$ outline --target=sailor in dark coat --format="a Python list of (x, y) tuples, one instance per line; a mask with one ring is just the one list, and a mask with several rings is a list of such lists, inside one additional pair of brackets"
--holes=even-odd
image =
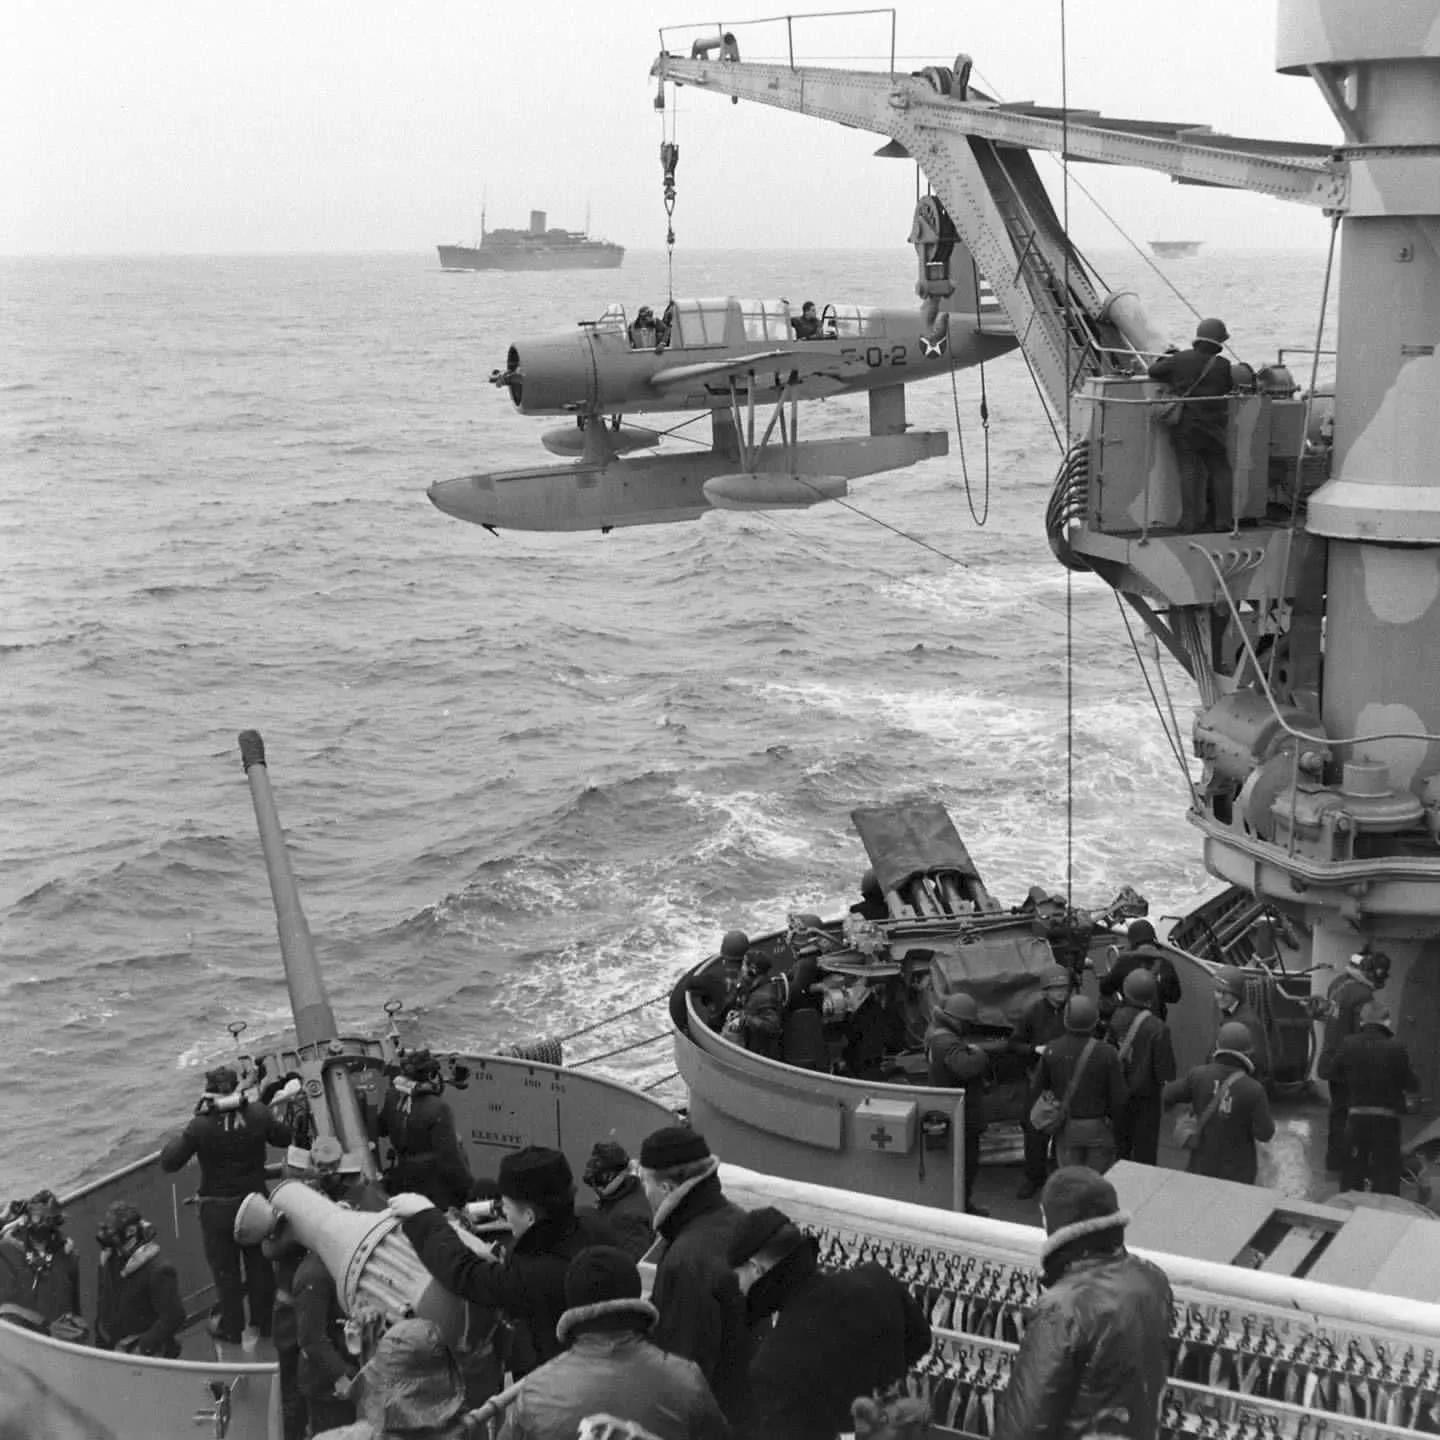
[(1153, 972), (1142, 968), (1132, 970), (1124, 981), (1124, 1000), (1113, 1016), (1107, 1037), (1119, 1054), (1128, 1096), (1115, 1126), (1117, 1158), (1157, 1165), (1164, 1085), (1176, 1078), (1176, 1061), (1169, 1029), (1153, 1008), (1159, 1003), (1157, 982)]
[(746, 1299), (746, 1318), (757, 1340), (749, 1365), (749, 1405), (741, 1433), (757, 1440), (831, 1440), (852, 1429), (851, 1401), (896, 1384), (928, 1352), (931, 1340), (930, 1322), (904, 1285), (879, 1264), (867, 1263), (838, 1272), (823, 1271), (817, 1264), (817, 1242), (800, 1231), (783, 1212), (769, 1207), (749, 1213), (733, 1236), (727, 1254)]
[[(318, 1254), (305, 1251), (283, 1216), (261, 1245), (276, 1267), (277, 1289), (274, 1340), (280, 1372), (282, 1412), (286, 1440), (303, 1431), (307, 1420), (315, 1433), (354, 1421), (356, 1407), (347, 1390), (360, 1363), (350, 1355), (344, 1336), (345, 1317), (334, 1276)], [(378, 1185), (364, 1177), (357, 1167), (349, 1171), (339, 1141), (322, 1135), (311, 1145), (305, 1183), (330, 1200), (366, 1212), (385, 1211), (386, 1198)]]
[(594, 1191), (597, 1198), (593, 1211), (613, 1232), (619, 1245), (632, 1259), (639, 1260), (655, 1241), (651, 1209), (638, 1176), (632, 1169), (628, 1153), (616, 1141), (598, 1141), (593, 1148), (582, 1177), (585, 1185)]
[(1086, 1167), (1063, 1167), (1050, 1176), (1040, 1200), (1047, 1236), (1043, 1249), (1042, 1296), (1029, 1319), (1006, 1386), (999, 1397), (991, 1440), (1074, 1440), (1101, 1435), (1119, 1440), (1156, 1440), (1169, 1365), (1168, 1345), (1173, 1299), (1168, 1279), (1158, 1267), (1127, 1253), (1122, 1232), (1130, 1217), (1119, 1209), (1115, 1187)]
[(732, 1423), (742, 1414), (747, 1350), (743, 1300), (727, 1256), (730, 1242), (747, 1212), (724, 1197), (717, 1174), (718, 1164), (702, 1135), (682, 1125), (657, 1130), (644, 1140), (640, 1154), (641, 1180), (654, 1213), (654, 1228), (664, 1247), (657, 1262), (651, 1298), (660, 1317), (652, 1339), (661, 1349), (694, 1361), (701, 1368), (723, 1412)]
[(988, 1214), (973, 1204), (973, 1191), (978, 1174), (982, 1137), (985, 1126), (983, 1086), (989, 1070), (989, 1060), (986, 1052), (967, 1038), (971, 1028), (980, 1018), (977, 1003), (971, 995), (957, 992), (946, 996), (934, 1007), (925, 1037), (925, 1052), (929, 1063), (928, 1082), (931, 1087), (961, 1089), (964, 1093), (965, 1132), (963, 1137), (965, 1178), (964, 1206), (967, 1213)]
[(378, 1135), (389, 1140), (394, 1153), (384, 1181), (391, 1193), (410, 1192), (424, 1194), (442, 1209), (458, 1207), (469, 1199), (473, 1180), (467, 1159), (460, 1144), (450, 1106), (441, 1098), (444, 1087), (440, 1067), (429, 1051), (421, 1049), (404, 1056), (399, 1075), (392, 1078), (380, 1110), (377, 1127)]
[(1219, 1087), (1228, 1081), (1228, 1088), (1200, 1134), (1198, 1142), (1190, 1151), (1188, 1172), (1253, 1185), (1258, 1175), (1257, 1143), (1269, 1141), (1276, 1131), (1265, 1090), (1255, 1077), (1249, 1049), (1253, 1041), (1248, 1027), (1243, 1022), (1229, 1021), (1220, 1027), (1217, 1047), (1211, 1061), (1191, 1069), (1186, 1075), (1165, 1085), (1162, 1102), (1166, 1108), (1188, 1101), (1198, 1119), (1205, 1114)]
[[(1095, 1040), (1075, 1085), (1064, 1126), (1056, 1137), (1057, 1160), (1064, 1166), (1087, 1165), (1102, 1173), (1115, 1160), (1115, 1125), (1126, 1103), (1127, 1094), (1117, 1050), (1105, 1040)], [(1030, 1088), (1030, 1105), (1047, 1090), (1063, 1101), (1089, 1042), (1093, 1040), (1099, 1018), (1096, 1003), (1081, 994), (1068, 1000), (1065, 1011), (1066, 1033), (1046, 1046)]]
[(199, 1215), (205, 1254), (215, 1282), (218, 1304), (212, 1328), (216, 1338), (239, 1344), (245, 1324), (245, 1300), (248, 1293), (251, 1324), (262, 1337), (270, 1335), (274, 1296), (274, 1271), (258, 1245), (239, 1247), (234, 1238), (234, 1220), (244, 1198), (251, 1193), (265, 1194), (266, 1147), (290, 1145), (293, 1132), (248, 1092), (240, 1091), (237, 1071), (228, 1064), (207, 1072), (206, 1089), (185, 1129), (162, 1146), (159, 1164), (166, 1173), (181, 1170), (194, 1156), (200, 1162)]
[(355, 1419), (355, 1405), (347, 1390), (360, 1364), (350, 1356), (344, 1341), (344, 1314), (333, 1275), (319, 1255), (311, 1252), (300, 1258), (293, 1277), (293, 1313), (296, 1353), (296, 1387), (304, 1402), (313, 1433), (350, 1423)]
[(741, 971), (736, 1008), (726, 1026), (747, 1049), (770, 1059), (780, 1059), (786, 998), (786, 985), (782, 976), (772, 974), (772, 961), (762, 953), (752, 950), (747, 956)]
[(1222, 320), (1207, 317), (1199, 322), (1191, 349), (1163, 355), (1149, 366), (1149, 378), (1168, 383), (1176, 396), (1186, 396), (1182, 419), (1170, 432), (1181, 474), (1181, 532), (1231, 526), (1233, 475), (1228, 453), (1228, 406), (1223, 399), (1234, 387), (1230, 362), (1221, 351), (1229, 336)]
[(1351, 956), (1347, 969), (1333, 980), (1327, 990), (1324, 1035), (1316, 1069), (1317, 1076), (1327, 1083), (1329, 1094), (1329, 1126), (1326, 1151), (1326, 1169), (1333, 1171), (1343, 1171), (1347, 1150), (1346, 1130), (1349, 1099), (1345, 1076), (1334, 1076), (1334, 1059), (1343, 1041), (1359, 1031), (1362, 1008), (1374, 999), (1389, 977), (1390, 958), (1382, 952), (1362, 952)]
[(507, 1366), (518, 1378), (560, 1352), (554, 1328), (565, 1309), (564, 1278), (570, 1261), (588, 1245), (614, 1245), (616, 1239), (608, 1226), (595, 1215), (576, 1215), (574, 1177), (562, 1152), (544, 1147), (527, 1147), (503, 1157), (497, 1178), (502, 1204), (515, 1241), (503, 1259), (481, 1241), (464, 1242), (443, 1215), (427, 1198), (416, 1194), (395, 1195), (389, 1203), (426, 1268), (450, 1292), (479, 1306), (499, 1310), (511, 1326)]
[(308, 1252), (284, 1216), (276, 1220), (275, 1227), (262, 1242), (262, 1252), (275, 1269), (276, 1289), (272, 1327), (272, 1342), (275, 1348), (280, 1389), (281, 1428), (282, 1440), (303, 1440), (308, 1428), (308, 1404), (298, 1384), (299, 1348), (295, 1296), (295, 1286), (298, 1269)]
[(178, 1358), (182, 1352), (178, 1337), (186, 1318), (175, 1266), (163, 1257), (154, 1229), (131, 1204), (119, 1200), (108, 1207), (96, 1237), (101, 1249), (97, 1280), (96, 1345), (102, 1349), (116, 1349), (141, 1355)]
[(1149, 921), (1141, 919), (1132, 922), (1127, 931), (1127, 948), (1116, 955), (1114, 962), (1098, 982), (1101, 1015), (1110, 1015), (1120, 1002), (1126, 978), (1138, 968), (1152, 972), (1156, 983), (1157, 998), (1151, 1009), (1163, 1021), (1170, 1005), (1180, 1002), (1183, 992), (1173, 961), (1159, 948), (1155, 932)]
[(584, 1421), (591, 1416), (622, 1417), (641, 1434), (660, 1440), (729, 1440), (731, 1433), (700, 1370), (692, 1361), (661, 1351), (648, 1337), (657, 1317), (653, 1305), (641, 1298), (642, 1282), (635, 1262), (618, 1250), (593, 1246), (581, 1252), (571, 1263), (566, 1276), (567, 1307), (556, 1326), (565, 1351), (529, 1376), (506, 1412), (500, 1440), (575, 1440), (578, 1433), (590, 1433)]
[(1263, 1019), (1247, 998), (1245, 973), (1237, 967), (1223, 966), (1214, 973), (1215, 998), (1220, 1022), (1243, 1024), (1250, 1033), (1251, 1043), (1247, 1052), (1253, 1073), (1262, 1086), (1268, 1086), (1272, 1069), (1269, 1035)]
[(857, 915), (863, 919), (882, 921), (890, 919), (889, 908), (875, 872), (873, 868), (867, 868), (862, 877), (861, 888), (862, 899), (849, 907), (849, 913)]
[(1368, 1184), (1373, 1193), (1398, 1194), (1401, 1175), (1401, 1120), (1406, 1108), (1406, 1095), (1419, 1092), (1419, 1083), (1404, 1045), (1394, 1035), (1390, 1011), (1380, 1001), (1370, 1000), (1359, 1011), (1360, 1030), (1341, 1041), (1333, 1059), (1332, 1074), (1343, 1085), (1348, 1101), (1345, 1162), (1341, 1172), (1342, 1191), (1360, 1191)]
[[(1031, 996), (1020, 1012), (1008, 1041), (1009, 1050), (1022, 1058), (1028, 1072), (1033, 1074), (1038, 1067), (1038, 1059), (1049, 1043), (1065, 1033), (1064, 1013), (1072, 988), (1072, 971), (1057, 965), (1044, 974), (1041, 994)], [(1024, 1151), (1024, 1179), (1017, 1192), (1017, 1199), (1027, 1199), (1038, 1195), (1046, 1180), (1051, 1137), (1036, 1130), (1029, 1124), (1028, 1103), (1021, 1121)]]

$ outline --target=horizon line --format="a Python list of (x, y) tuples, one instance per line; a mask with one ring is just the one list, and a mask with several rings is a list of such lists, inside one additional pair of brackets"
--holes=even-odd
[[(0, 250), (0, 260), (98, 260), (268, 258), (341, 258), (433, 255), (438, 245), (428, 245), (420, 249), (387, 247), (368, 249), (322, 250), (294, 249), (183, 250), (175, 249), (137, 250), (76, 250), (66, 251)], [(813, 253), (842, 254), (888, 253), (893, 250), (913, 250), (909, 242), (896, 242), (892, 245), (844, 246), (767, 246), (729, 245), (693, 247), (687, 253), (691, 255), (710, 255), (724, 253), (783, 254)], [(1212, 253), (1293, 253), (1325, 250), (1326, 244), (1239, 245), (1203, 240), (1194, 241)], [(664, 257), (665, 247), (625, 247), (627, 254)], [(1090, 252), (1127, 252), (1137, 247), (1116, 244), (1087, 246)], [(438, 273), (541, 273), (497, 270), (493, 271), (442, 271)], [(436, 242), (447, 244), (462, 244), (466, 242)]]

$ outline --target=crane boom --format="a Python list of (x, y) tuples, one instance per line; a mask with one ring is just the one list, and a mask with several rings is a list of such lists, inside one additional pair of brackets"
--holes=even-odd
[(652, 75), (886, 136), (916, 159), (1016, 329), (1053, 415), (1067, 416), (1069, 396), (1091, 378), (1131, 370), (1136, 354), (1164, 346), (1130, 296), (1123, 305), (1107, 293), (1064, 232), (1028, 151), (1039, 148), (1079, 159), (1166, 172), (1180, 182), (1253, 190), (1300, 203), (1344, 209), (1348, 172), (1327, 147), (1222, 136), (1205, 127), (1113, 119), (1094, 112), (997, 103), (969, 86), (969, 59), (911, 75), (688, 58), (662, 52), (652, 68)]

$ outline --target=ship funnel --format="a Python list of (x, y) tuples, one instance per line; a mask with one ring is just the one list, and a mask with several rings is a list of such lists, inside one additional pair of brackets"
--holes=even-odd
[(335, 1281), (339, 1302), (347, 1317), (354, 1318), (367, 1312), (380, 1314), (388, 1324), (412, 1316), (434, 1321), (452, 1346), (464, 1336), (466, 1303), (442, 1287), (427, 1271), (393, 1214), (356, 1211), (337, 1204), (298, 1180), (279, 1181), (268, 1199), (256, 1193), (247, 1197), (236, 1217), (236, 1238), (251, 1241), (273, 1229), (276, 1215), (286, 1218), (299, 1241), (321, 1258)]

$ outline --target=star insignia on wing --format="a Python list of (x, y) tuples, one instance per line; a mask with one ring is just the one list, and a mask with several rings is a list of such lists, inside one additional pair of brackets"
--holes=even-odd
[(948, 336), (943, 335), (935, 341), (923, 336), (919, 338), (922, 351), (922, 358), (930, 358), (942, 356), (946, 352), (948, 345)]

